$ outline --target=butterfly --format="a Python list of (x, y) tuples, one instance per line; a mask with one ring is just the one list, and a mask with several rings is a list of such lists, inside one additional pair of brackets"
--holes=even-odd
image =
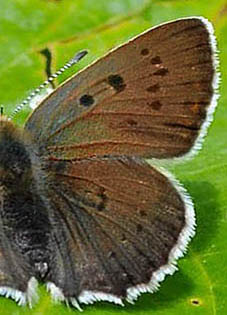
[(33, 306), (37, 297), (36, 288), (38, 281), (45, 282), (54, 300), (64, 301), (80, 309), (82, 303), (88, 304), (101, 300), (122, 304), (124, 300), (132, 302), (143, 292), (154, 292), (167, 274), (172, 274), (176, 269), (176, 261), (184, 252), (189, 241), (194, 234), (195, 220), (193, 205), (190, 197), (178, 181), (157, 166), (148, 164), (146, 158), (158, 160), (179, 158), (194, 153), (200, 146), (217, 102), (216, 90), (218, 83), (216, 48), (212, 25), (202, 17), (192, 17), (172, 21), (149, 30), (111, 52), (62, 84), (33, 111), (22, 131), (2, 115), (0, 122), (0, 294), (14, 299), (21, 305)]

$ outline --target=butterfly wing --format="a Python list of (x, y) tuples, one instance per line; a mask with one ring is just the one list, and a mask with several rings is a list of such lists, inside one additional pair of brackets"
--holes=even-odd
[(215, 80), (214, 59), (215, 46), (212, 34), (212, 27), (205, 19), (197, 18), (179, 20), (159, 26), (148, 31), (110, 53), (66, 82), (46, 99), (34, 112), (28, 120), (25, 128), (31, 132), (36, 140), (43, 148), (45, 152), (54, 158), (65, 159), (84, 158), (93, 156), (114, 155), (121, 155), (166, 158), (181, 156), (190, 150), (198, 137), (201, 128), (207, 126), (207, 118), (211, 109), (210, 104), (215, 105), (215, 101), (213, 97)]
[(2, 219), (0, 219), (1, 228), (0, 229), (0, 295), (10, 297), (15, 300), (21, 305), (27, 303), (30, 305), (36, 300), (36, 296), (35, 289), (37, 281), (33, 277), (33, 271), (31, 267), (28, 262), (18, 249), (14, 242), (7, 237), (6, 231), (3, 224)]
[[(120, 303), (122, 298), (126, 298), (131, 301), (142, 292), (156, 290), (158, 282), (163, 280), (165, 274), (172, 273), (174, 269), (171, 263), (180, 255), (193, 230), (193, 211), (189, 203), (185, 204), (182, 195), (164, 175), (144, 162), (135, 159), (123, 158), (99, 158), (87, 159), (73, 162), (63, 161), (51, 161), (47, 168), (54, 175), (49, 185), (51, 222), (53, 227), (53, 256), (47, 281), (53, 283), (48, 287), (53, 288), (53, 284), (59, 288), (66, 299), (71, 300), (75, 298), (78, 302), (91, 303), (100, 299)], [(59, 290), (53, 290), (52, 295), (59, 295)]]

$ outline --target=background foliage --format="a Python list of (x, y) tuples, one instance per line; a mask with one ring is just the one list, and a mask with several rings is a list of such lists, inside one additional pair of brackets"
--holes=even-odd
[[(152, 26), (162, 22), (181, 17), (195, 15), (201, 15), (207, 17), (215, 26), (220, 54), (220, 66), (222, 74), (222, 82), (220, 90), (221, 97), (215, 116), (214, 122), (210, 129), (202, 150), (194, 159), (183, 164), (169, 166), (169, 168), (185, 186), (195, 202), (197, 217), (197, 233), (190, 245), (187, 255), (179, 261), (179, 271), (164, 281), (156, 294), (143, 294), (134, 306), (127, 304), (124, 308), (103, 302), (90, 306), (84, 307), (84, 314), (104, 315), (117, 314), (171, 314), (210, 315), (227, 313), (227, 274), (226, 270), (227, 262), (227, 161), (227, 92), (225, 88), (227, 84), (227, 0), (221, 0), (212, 1), (206, 0), (117, 0), (113, 1), (71, 0), (1, 0), (0, 15), (0, 103), (4, 105), (6, 114), (10, 114), (13, 108), (46, 78), (46, 70), (47, 60), (39, 51), (48, 48), (51, 54), (51, 71), (53, 72), (60, 67), (80, 49), (89, 49), (89, 55), (80, 62), (79, 66), (69, 71), (58, 79), (61, 81), (103, 54), (111, 48), (124, 42), (135, 35)], [(0, 297), (0, 314), (37, 314), (77, 314), (77, 310), (69, 309), (64, 305), (54, 305), (44, 287), (40, 285), (39, 289), (41, 297), (39, 303), (31, 310), (17, 306), (15, 302), (5, 298)], [(21, 125), (29, 112), (27, 108), (14, 119)]]

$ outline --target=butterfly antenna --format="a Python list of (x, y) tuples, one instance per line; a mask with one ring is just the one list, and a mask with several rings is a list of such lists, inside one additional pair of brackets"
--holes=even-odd
[[(10, 120), (11, 119), (26, 105), (38, 94), (39, 94), (41, 90), (51, 83), (51, 82), (65, 71), (81, 60), (88, 52), (89, 51), (84, 50), (78, 53), (62, 67), (56, 72), (53, 74), (37, 88), (20, 104), (18, 105), (10, 116)], [(1, 111), (3, 110), (1, 109), (0, 109)]]

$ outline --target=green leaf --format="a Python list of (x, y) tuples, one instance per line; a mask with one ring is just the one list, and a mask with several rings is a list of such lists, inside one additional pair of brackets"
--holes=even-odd
[[(227, 313), (227, 301), (226, 297), (227, 287), (227, 250), (226, 246), (227, 232), (227, 140), (227, 78), (226, 74), (227, 64), (227, 7), (226, 0), (206, 1), (184, 0), (162, 0), (158, 1), (120, 0), (111, 1), (101, 0), (97, 1), (43, 0), (1, 0), (0, 23), (0, 71), (1, 77), (0, 84), (1, 98), (0, 103), (4, 104), (5, 114), (9, 115), (16, 106), (35, 88), (46, 79), (46, 59), (39, 51), (48, 48), (52, 56), (51, 71), (58, 69), (78, 51), (84, 49), (89, 49), (89, 54), (81, 62), (58, 79), (62, 81), (114, 47), (152, 26), (165, 21), (187, 16), (201, 15), (207, 17), (215, 26), (220, 54), (222, 81), (220, 92), (221, 96), (213, 124), (210, 128), (202, 149), (195, 158), (182, 164), (175, 164), (168, 167), (188, 190), (195, 203), (197, 218), (197, 233), (190, 244), (187, 255), (179, 261), (179, 271), (164, 281), (158, 293), (142, 295), (134, 305), (126, 304), (124, 308), (111, 304), (102, 302), (84, 307), (84, 314), (104, 315), (119, 314), (141, 315), (146, 314), (160, 314), (221, 315)], [(44, 285), (40, 285), (40, 302), (31, 310), (26, 307), (19, 307), (14, 301), (0, 297), (0, 314), (76, 314), (77, 310), (69, 309), (63, 304), (55, 305), (46, 291)], [(27, 108), (14, 118), (16, 123), (22, 124), (30, 111)]]

